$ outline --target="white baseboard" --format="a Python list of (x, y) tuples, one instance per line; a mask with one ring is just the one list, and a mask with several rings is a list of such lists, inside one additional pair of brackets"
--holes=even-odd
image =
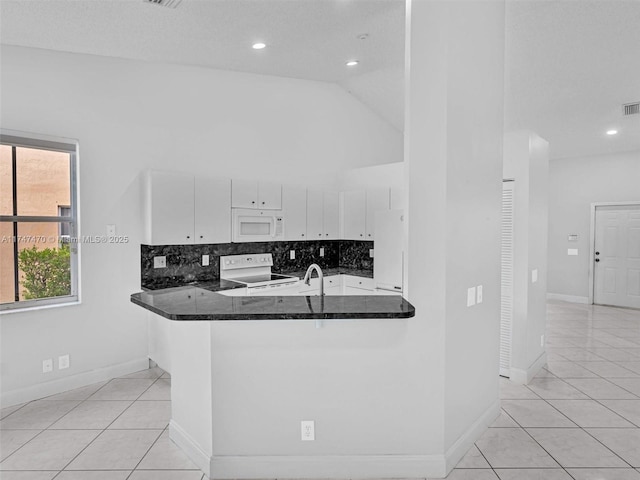
[(573, 303), (586, 304), (590, 303), (588, 297), (561, 294), (553, 293), (547, 293), (547, 300), (559, 300)]
[(547, 357), (546, 352), (543, 352), (536, 360), (533, 364), (526, 369), (520, 369), (512, 367), (511, 366), (509, 380), (517, 384), (529, 384), (530, 382), (537, 374), (547, 362)]
[(445, 461), (444, 455), (324, 455), (320, 456), (214, 456), (211, 460), (211, 478), (223, 480), (230, 479), (260, 479), (269, 478), (288, 479), (308, 479), (321, 478), (342, 479), (409, 478), (422, 479), (429, 477), (444, 477)]
[(500, 414), (501, 405), (499, 399), (496, 399), (494, 403), (480, 416), (476, 422), (469, 427), (465, 433), (458, 438), (450, 448), (445, 452), (446, 466), (446, 470), (445, 474), (449, 474), (450, 472), (464, 456), (473, 445), (497, 418)]
[[(184, 451), (187, 456), (191, 459), (198, 468), (204, 472), (207, 478), (212, 478), (211, 471), (211, 458), (189, 434), (187, 433), (172, 419), (169, 424), (169, 435), (171, 440)], [(233, 477), (237, 479), (242, 477)]]
[(144, 357), (127, 362), (55, 379), (42, 383), (10, 391), (2, 391), (0, 395), (0, 404), (4, 407), (24, 403), (89, 385), (145, 369), (149, 368), (149, 359)]

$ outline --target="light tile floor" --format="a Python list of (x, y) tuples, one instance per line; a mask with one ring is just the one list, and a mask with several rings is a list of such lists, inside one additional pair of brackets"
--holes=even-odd
[[(640, 480), (640, 311), (554, 302), (548, 304), (548, 366), (526, 387), (501, 379), (502, 412), (499, 418), (477, 442), (447, 478), (457, 480)], [(0, 480), (197, 480), (205, 477), (186, 456), (169, 440), (167, 427), (170, 415), (170, 377), (156, 368), (2, 410), (0, 417)]]

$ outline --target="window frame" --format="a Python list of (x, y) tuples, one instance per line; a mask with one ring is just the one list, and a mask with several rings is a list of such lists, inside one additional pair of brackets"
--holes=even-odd
[[(0, 303), (0, 315), (20, 311), (38, 309), (44, 307), (54, 307), (80, 304), (80, 242), (79, 187), (78, 177), (79, 173), (78, 159), (79, 147), (77, 140), (60, 137), (55, 137), (10, 130), (0, 129), (0, 144), (9, 146), (69, 153), (70, 169), (70, 201), (71, 212), (69, 216), (0, 215), (0, 222), (17, 225), (21, 223), (69, 223), (70, 227), (71, 238), (76, 238), (75, 242), (69, 242), (70, 254), (70, 261), (71, 291), (70, 295), (17, 301), (4, 303)], [(15, 190), (13, 194), (15, 202), (17, 196)], [(14, 191), (16, 185), (12, 180)], [(13, 286), (15, 294), (15, 283)]]

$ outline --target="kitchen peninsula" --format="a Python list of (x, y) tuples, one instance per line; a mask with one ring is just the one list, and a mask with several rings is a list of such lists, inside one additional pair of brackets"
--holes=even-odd
[(171, 288), (134, 294), (130, 297), (132, 302), (155, 313), (171, 320), (231, 321), (236, 320), (351, 319), (376, 318), (409, 318), (415, 315), (415, 308), (400, 295), (367, 295), (295, 296), (243, 296), (235, 297), (222, 295), (215, 291), (221, 282), (216, 282), (208, 285)]

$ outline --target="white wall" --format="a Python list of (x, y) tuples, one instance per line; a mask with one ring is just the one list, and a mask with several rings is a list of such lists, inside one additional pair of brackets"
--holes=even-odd
[[(541, 337), (546, 331), (547, 255), (549, 143), (532, 132), (521, 131), (506, 133), (504, 141), (504, 154), (503, 177), (514, 180), (514, 253), (513, 278), (514, 282), (513, 303), (511, 381), (527, 384), (544, 364), (546, 359), (544, 346)], [(537, 280), (533, 282), (532, 275), (537, 270)]]
[[(586, 302), (589, 296), (588, 285), (590, 220), (590, 205), (595, 202), (640, 201), (640, 150), (618, 154), (553, 160), (550, 165), (549, 214), (549, 266), (548, 289), (549, 293), (565, 296)], [(567, 256), (567, 248), (577, 248), (579, 252), (578, 256)], [(578, 234), (578, 242), (567, 242), (568, 234)]]
[[(82, 305), (2, 315), (2, 395), (5, 402), (24, 400), (38, 392), (56, 390), (42, 383), (109, 367), (138, 368), (147, 356), (146, 312), (129, 302), (129, 294), (140, 290), (139, 248), (141, 233), (139, 172), (149, 168), (198, 173), (314, 183), (332, 181), (339, 170), (389, 162), (402, 157), (402, 135), (343, 90), (331, 84), (179, 66), (164, 65), (8, 46), (1, 46), (1, 123), (3, 128), (79, 139), (81, 232), (85, 235), (104, 234), (106, 224), (116, 224), (118, 233), (132, 237), (128, 245), (82, 245), (81, 281)], [(42, 360), (67, 353), (71, 355), (71, 369), (45, 375), (41, 373)]]

